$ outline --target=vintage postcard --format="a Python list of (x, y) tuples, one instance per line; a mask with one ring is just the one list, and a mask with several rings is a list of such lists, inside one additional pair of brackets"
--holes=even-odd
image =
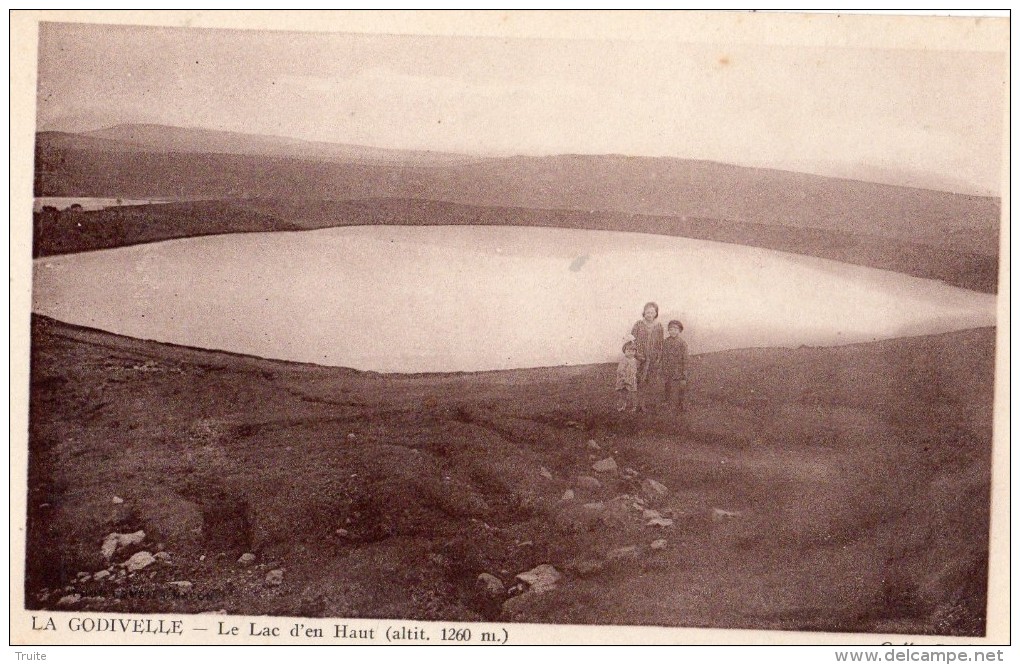
[(991, 645), (1009, 642), (1008, 293), (1008, 19), (806, 14), (662, 12), (111, 12), (12, 13), (12, 192), (11, 639), (13, 644), (533, 644), (537, 643)]

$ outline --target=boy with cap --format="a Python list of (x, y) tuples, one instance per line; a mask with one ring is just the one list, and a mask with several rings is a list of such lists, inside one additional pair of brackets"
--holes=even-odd
[(686, 343), (680, 335), (683, 330), (683, 324), (677, 320), (670, 320), (667, 326), (667, 336), (663, 343), (661, 370), (665, 379), (664, 390), (664, 401), (667, 406), (671, 406), (681, 413), (685, 411), (684, 401), (688, 379), (688, 348)]

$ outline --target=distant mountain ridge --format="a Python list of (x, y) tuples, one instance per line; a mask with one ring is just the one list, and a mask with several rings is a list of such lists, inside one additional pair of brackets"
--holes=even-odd
[(157, 152), (204, 153), (259, 155), (330, 161), (350, 161), (376, 163), (409, 162), (424, 164), (475, 161), (475, 158), (450, 153), (396, 150), (359, 145), (309, 141), (281, 136), (259, 135), (228, 131), (149, 124), (123, 124), (77, 134), (84, 137), (116, 142)]

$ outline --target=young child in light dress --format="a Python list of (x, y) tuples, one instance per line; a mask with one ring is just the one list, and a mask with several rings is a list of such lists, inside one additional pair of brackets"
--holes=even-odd
[(636, 395), (638, 387), (638, 373), (637, 348), (633, 341), (628, 341), (623, 346), (622, 350), (624, 355), (619, 364), (617, 370), (615, 387), (618, 397), (618, 410), (623, 411), (627, 410), (636, 411)]

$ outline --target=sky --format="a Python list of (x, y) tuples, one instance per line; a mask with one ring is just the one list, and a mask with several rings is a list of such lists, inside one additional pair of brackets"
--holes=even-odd
[(684, 43), (668, 40), (519, 39), (282, 32), (83, 25), (47, 23), (40, 28), (37, 127), (42, 130), (83, 131), (128, 123), (151, 123), (255, 133), (382, 147), (492, 155), (582, 153), (694, 158), (986, 194), (999, 192), (1007, 62), (1002, 53)]

